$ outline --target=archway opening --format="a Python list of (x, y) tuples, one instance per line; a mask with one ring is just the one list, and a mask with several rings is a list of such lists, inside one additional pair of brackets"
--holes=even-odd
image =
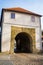
[(16, 42), (16, 49), (15, 47), (14, 52), (24, 52), (22, 53), (27, 52), (29, 53), (33, 51), (31, 51), (32, 46), (31, 48), (32, 43), (32, 39), (30, 35), (24, 32), (20, 32), (22, 33), (18, 33), (15, 38)]

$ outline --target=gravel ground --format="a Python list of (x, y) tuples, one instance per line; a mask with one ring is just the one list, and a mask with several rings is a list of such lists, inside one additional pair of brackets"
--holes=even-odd
[(15, 54), (5, 55), (0, 55), (0, 65), (43, 65), (43, 55), (34, 54), (24, 53), (13, 53)]

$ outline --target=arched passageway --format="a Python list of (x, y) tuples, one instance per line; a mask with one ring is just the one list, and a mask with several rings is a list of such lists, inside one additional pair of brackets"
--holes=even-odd
[(20, 32), (22, 33), (17, 34), (15, 38), (16, 42), (16, 49), (14, 49), (14, 52), (33, 52), (31, 50), (32, 46), (31, 48), (32, 43), (32, 39), (30, 35), (24, 32)]

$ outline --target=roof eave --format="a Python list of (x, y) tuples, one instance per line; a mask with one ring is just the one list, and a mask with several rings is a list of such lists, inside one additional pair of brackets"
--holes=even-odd
[(35, 13), (29, 13), (18, 11), (14, 10), (10, 10), (2, 8), (4, 9), (1, 10), (6, 11), (11, 11), (15, 12), (22, 13), (33, 15), (41, 17), (43, 16)]

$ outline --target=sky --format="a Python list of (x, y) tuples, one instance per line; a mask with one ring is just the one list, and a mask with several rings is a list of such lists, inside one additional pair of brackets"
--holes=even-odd
[(43, 0), (0, 0), (0, 14), (1, 16), (1, 12), (2, 8), (6, 8), (15, 7), (20, 7), (31, 11), (42, 15), (41, 20), (41, 28), (43, 31)]

